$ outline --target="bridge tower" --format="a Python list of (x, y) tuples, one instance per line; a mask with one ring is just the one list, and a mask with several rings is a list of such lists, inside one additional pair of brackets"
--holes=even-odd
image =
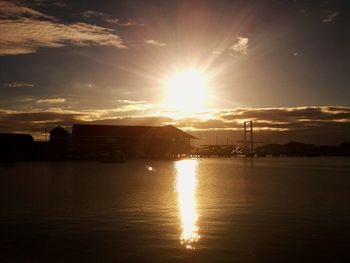
[[(253, 121), (245, 121), (244, 124), (244, 148), (245, 156), (248, 157), (254, 157), (254, 150), (253, 133)], [(250, 133), (250, 141), (246, 139), (249, 136)], [(250, 147), (248, 147), (248, 144), (250, 144)]]

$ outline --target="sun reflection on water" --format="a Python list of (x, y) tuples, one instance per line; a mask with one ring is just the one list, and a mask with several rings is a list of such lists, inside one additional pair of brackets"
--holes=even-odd
[(195, 249), (194, 245), (200, 237), (197, 224), (198, 216), (196, 209), (196, 196), (197, 176), (196, 172), (197, 162), (196, 160), (182, 160), (175, 163), (176, 173), (177, 173), (176, 180), (176, 189), (178, 193), (178, 201), (179, 209), (181, 220), (182, 234), (180, 239), (182, 244), (188, 249)]

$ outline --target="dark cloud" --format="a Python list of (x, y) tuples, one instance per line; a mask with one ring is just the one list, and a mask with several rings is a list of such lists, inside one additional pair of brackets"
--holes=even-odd
[(62, 0), (23, 0), (22, 2), (26, 5), (32, 7), (48, 7), (52, 6), (56, 7), (63, 8), (67, 7), (67, 4)]
[(82, 11), (81, 16), (84, 18), (88, 20), (95, 19), (99, 19), (107, 23), (108, 24), (115, 25), (123, 27), (134, 26), (143, 26), (143, 24), (138, 23), (130, 19), (126, 21), (122, 21), (119, 19), (111, 15), (105, 13), (92, 10), (88, 10), (83, 12)]
[(47, 131), (50, 129), (59, 125), (69, 128), (72, 124), (78, 121), (78, 118), (82, 117), (82, 114), (73, 112), (67, 113), (50, 111), (46, 112), (33, 112), (27, 113), (23, 112), (1, 111), (0, 109), (0, 132), (8, 132), (29, 133), (38, 139), (43, 139), (45, 135), (45, 131)]
[(266, 120), (272, 122), (280, 121), (285, 122), (307, 120), (312, 120), (316, 121), (325, 120), (329, 120), (333, 121), (335, 120), (350, 119), (350, 107), (298, 107), (294, 108), (287, 108), (249, 109), (236, 109), (230, 112), (226, 112), (218, 117), (225, 120), (248, 119)]
[(11, 1), (5, 0), (1, 0), (0, 3), (0, 18), (13, 18), (28, 17), (32, 17), (51, 18), (49, 17), (44, 14), (29, 7), (23, 6)]
[(20, 112), (16, 111), (0, 110), (0, 132), (10, 132), (31, 133), (37, 138), (42, 139), (44, 135), (44, 130), (49, 130), (59, 125), (65, 127), (69, 130), (74, 123), (106, 124), (107, 125), (161, 125), (172, 122), (173, 119), (166, 117), (131, 117), (103, 118), (96, 120), (94, 120), (96, 113), (88, 112), (78, 112), (72, 111), (55, 109), (57, 110), (53, 110), (30, 112)]

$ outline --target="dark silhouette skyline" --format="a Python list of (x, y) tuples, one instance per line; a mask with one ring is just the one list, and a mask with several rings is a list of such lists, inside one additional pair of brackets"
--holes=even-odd
[(30, 134), (18, 134), (0, 133), (0, 143), (2, 147), (0, 153), (0, 161), (5, 164), (20, 161), (67, 160), (85, 160), (111, 162), (125, 161), (125, 159), (159, 159), (191, 157), (236, 157), (244, 155), (248, 157), (310, 156), (350, 156), (350, 142), (344, 142), (338, 146), (326, 145), (317, 146), (313, 144), (307, 144), (300, 142), (291, 142), (284, 144), (261, 144), (253, 146), (253, 150), (246, 144), (239, 143), (235, 144), (221, 143), (217, 140), (216, 144), (195, 146), (192, 142), (199, 139), (171, 125), (163, 126), (128, 126), (106, 125), (90, 125), (74, 124), (71, 133), (59, 126), (51, 130), (49, 141), (35, 141)]

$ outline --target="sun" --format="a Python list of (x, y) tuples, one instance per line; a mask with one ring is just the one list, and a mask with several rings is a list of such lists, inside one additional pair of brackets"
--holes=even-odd
[(175, 74), (169, 78), (166, 84), (166, 94), (164, 104), (165, 109), (173, 110), (185, 113), (192, 113), (204, 110), (206, 106), (208, 95), (208, 81), (206, 75), (202, 72), (193, 68), (188, 70), (182, 71)]

